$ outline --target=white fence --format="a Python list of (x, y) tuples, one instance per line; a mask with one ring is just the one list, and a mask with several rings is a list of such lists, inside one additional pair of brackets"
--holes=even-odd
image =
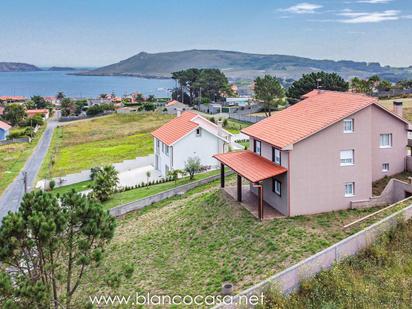
[[(359, 251), (368, 247), (380, 236), (385, 232), (396, 226), (399, 220), (408, 221), (412, 216), (412, 203), (411, 205), (387, 217), (357, 233), (306, 259), (267, 279), (234, 296), (234, 302), (238, 301), (243, 296), (257, 295), (264, 291), (268, 286), (275, 285), (282, 292), (286, 294), (295, 290), (299, 287), (301, 281), (312, 277), (321, 271), (330, 268), (334, 263), (338, 262), (347, 257), (357, 254)], [(233, 308), (234, 306), (229, 306), (222, 304), (213, 308)], [(397, 203), (404, 202), (406, 199)]]

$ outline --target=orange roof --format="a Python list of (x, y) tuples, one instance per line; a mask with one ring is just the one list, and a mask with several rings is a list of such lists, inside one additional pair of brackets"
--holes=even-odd
[(0, 122), (0, 128), (3, 129), (7, 130), (11, 128), (11, 126), (5, 122), (1, 121)]
[(170, 106), (174, 105), (178, 103), (182, 103), (176, 100), (171, 100), (173, 101), (169, 101), (166, 105), (166, 106)]
[(3, 115), (4, 111), (4, 107), (1, 107), (0, 105), (0, 115)]
[(184, 136), (192, 131), (200, 125), (190, 120), (199, 115), (190, 111), (186, 111), (180, 116), (171, 120), (164, 125), (152, 132), (152, 136), (160, 140), (164, 143), (170, 146)]
[(287, 172), (286, 168), (276, 164), (265, 158), (257, 154), (247, 150), (243, 151), (231, 152), (221, 154), (217, 154), (213, 156), (216, 159), (225, 165), (229, 167), (237, 173), (251, 182), (255, 183)]
[(9, 100), (20, 101), (26, 100), (26, 97), (22, 96), (0, 96), (0, 100), (4, 100), (5, 101)]
[(29, 117), (39, 114), (48, 114), (49, 112), (49, 110), (47, 109), (33, 109), (31, 110), (27, 110), (26, 112)]
[(257, 139), (281, 148), (298, 142), (347, 117), (373, 104), (377, 104), (377, 99), (364, 95), (346, 92), (324, 91), (318, 91), (317, 90), (309, 93), (307, 98), (292, 106), (276, 113), (270, 117), (242, 130), (242, 132)]

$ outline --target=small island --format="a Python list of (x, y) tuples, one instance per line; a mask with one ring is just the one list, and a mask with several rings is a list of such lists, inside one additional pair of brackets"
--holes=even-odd
[(0, 72), (27, 72), (36, 71), (40, 71), (42, 70), (38, 67), (34, 65), (25, 63), (9, 62), (0, 62)]
[(77, 69), (70, 67), (60, 67), (54, 66), (49, 68), (48, 67), (47, 71), (74, 71)]

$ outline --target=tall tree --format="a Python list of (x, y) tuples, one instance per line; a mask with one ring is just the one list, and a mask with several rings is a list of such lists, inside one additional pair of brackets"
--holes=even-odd
[(200, 70), (196, 68), (191, 68), (189, 69), (180, 71), (172, 73), (172, 78), (178, 81), (179, 85), (185, 89), (187, 89), (189, 94), (189, 104), (191, 105), (193, 104), (195, 89), (196, 83), (199, 78), (200, 74)]
[(27, 116), (26, 113), (24, 106), (20, 104), (10, 104), (6, 106), (4, 110), (4, 116), (3, 114), (4, 119), (10, 122), (12, 126), (14, 126), (18, 124)]
[(25, 194), (19, 210), (15, 213), (9, 213), (3, 220), (0, 230), (0, 262), (4, 268), (0, 273), (0, 302), (3, 308), (61, 308), (70, 308), (73, 296), (81, 284), (81, 280), (87, 270), (97, 265), (102, 258), (102, 250), (113, 237), (115, 226), (115, 220), (104, 210), (102, 206), (73, 191), (62, 196), (60, 200), (54, 195), (40, 191)]
[(264, 108), (266, 116), (270, 116), (272, 109), (276, 109), (279, 103), (285, 96), (285, 91), (276, 77), (268, 75), (263, 76), (265, 77), (256, 77), (255, 82), (254, 90), (256, 99), (262, 101)]
[(349, 83), (345, 81), (342, 77), (335, 73), (327, 73), (322, 71), (320, 72), (315, 72), (308, 74), (303, 74), (302, 78), (294, 82), (288, 90), (286, 95), (290, 98), (299, 100), (305, 94), (315, 89), (316, 89), (319, 85), (320, 89), (327, 90), (340, 91), (344, 92), (349, 90)]
[(44, 109), (49, 107), (49, 105), (47, 101), (41, 96), (36, 95), (31, 97), (31, 101), (33, 101), (37, 109)]
[(61, 106), (62, 116), (68, 116), (74, 114), (75, 114), (77, 108), (75, 102), (69, 98), (64, 98), (61, 102)]

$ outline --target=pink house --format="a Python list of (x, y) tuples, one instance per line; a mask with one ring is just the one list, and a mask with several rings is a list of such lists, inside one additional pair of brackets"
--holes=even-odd
[[(261, 121), (241, 131), (250, 136), (250, 151), (220, 154), (213, 156), (221, 162), (222, 172), (225, 165), (238, 174), (237, 199), (242, 200), (242, 179), (246, 179), (251, 184), (248, 192), (258, 197), (258, 217), (264, 219), (264, 205), (269, 205), (282, 215), (291, 216), (313, 214), (351, 208), (353, 202), (366, 201), (372, 196), (372, 182), (385, 176), (399, 173), (405, 170), (407, 153), (406, 148), (408, 144), (408, 122), (402, 118), (402, 106), (398, 102), (393, 113), (380, 105), (375, 98), (358, 94), (316, 90), (304, 96), (304, 100)], [(222, 173), (222, 187), (224, 187), (224, 178)]]

